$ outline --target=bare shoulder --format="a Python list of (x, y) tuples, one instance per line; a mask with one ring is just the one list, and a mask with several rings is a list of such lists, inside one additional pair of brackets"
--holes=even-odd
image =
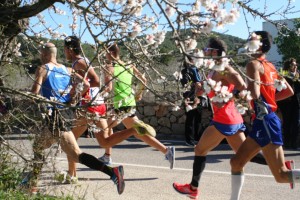
[[(233, 66), (227, 65), (225, 68), (226, 72), (230, 74), (234, 74), (238, 72), (232, 67)], [(226, 74), (226, 73), (225, 72), (225, 74)]]
[(46, 66), (44, 65), (39, 66), (36, 70), (36, 76), (41, 76), (46, 74), (47, 72)]
[(74, 68), (76, 70), (86, 70), (89, 66), (89, 62), (85, 59), (79, 59), (75, 65)]
[(72, 73), (76, 71), (70, 67), (66, 67), (67, 70), (70, 75)]
[(110, 75), (114, 72), (114, 68), (112, 63), (107, 63), (104, 68), (104, 73), (108, 75), (109, 74)]
[(246, 66), (247, 71), (261, 71), (262, 69), (262, 64), (257, 60), (253, 60), (249, 62), (248, 63)]

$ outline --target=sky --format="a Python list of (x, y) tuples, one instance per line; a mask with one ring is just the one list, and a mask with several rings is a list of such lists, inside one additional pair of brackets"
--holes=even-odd
[[(245, 18), (241, 11), (241, 15), (237, 22), (233, 25), (228, 25), (225, 30), (219, 30), (217, 31), (222, 32), (227, 31), (226, 34), (236, 36), (241, 38), (246, 39), (248, 38), (249, 34), (247, 27)], [(253, 8), (260, 10), (258, 11), (263, 11), (265, 6), (266, 5), (267, 5), (267, 9), (271, 11), (278, 11), (281, 7), (282, 9), (285, 2), (286, 4), (287, 0), (256, 0), (252, 2), (254, 6)], [(262, 23), (266, 20), (264, 20), (259, 17), (254, 18), (254, 17), (250, 15), (252, 14), (246, 13), (248, 15), (246, 15), (250, 29), (250, 33), (251, 32), (259, 30), (262, 30)], [(300, 18), (300, 0), (294, 0), (291, 5), (295, 7), (293, 10), (295, 11), (299, 11), (299, 13), (291, 14), (285, 17), (289, 19), (294, 18)], [(280, 20), (285, 19), (283, 16), (277, 15), (275, 15), (269, 19), (274, 20)], [(271, 12), (266, 12), (269, 13)]]
[[(246, 21), (244, 16), (242, 10), (240, 10), (240, 17), (234, 25), (227, 25), (222, 29), (214, 29), (214, 31), (231, 35), (244, 39), (248, 38), (250, 32), (262, 29), (262, 23), (265, 21), (259, 17), (254, 17), (250, 14), (246, 13), (247, 22), (250, 29), (248, 30)], [(50, 15), (48, 9), (42, 13), (45, 17), (45, 19), (49, 24), (54, 26), (61, 23), (64, 27), (58, 30), (58, 31), (66, 33), (68, 35), (72, 35), (71, 29), (69, 28), (69, 24), (72, 20), (72, 14), (68, 11), (69, 9), (64, 5), (56, 2), (55, 6), (60, 9), (67, 11), (66, 15), (62, 16)], [(261, 12), (263, 12), (265, 8), (269, 11), (265, 12), (268, 14), (275, 11), (282, 10), (284, 5), (288, 0), (253, 0), (252, 4), (252, 8), (256, 9)], [(300, 11), (300, 0), (292, 0), (290, 4), (296, 8), (292, 9), (295, 11)], [(33, 26), (37, 20), (33, 18), (31, 21), (31, 25), (34, 29), (38, 30), (44, 28), (40, 26)], [(92, 38), (86, 34), (80, 40), (90, 42)], [(278, 20), (285, 18), (277, 14), (270, 18), (273, 20)], [(292, 14), (284, 17), (288, 18), (293, 18), (300, 17), (300, 13), (296, 14)], [(181, 2), (194, 2), (194, 0), (179, 0), (179, 4)], [(145, 12), (149, 12), (146, 9)], [(80, 29), (81, 31), (84, 29)]]

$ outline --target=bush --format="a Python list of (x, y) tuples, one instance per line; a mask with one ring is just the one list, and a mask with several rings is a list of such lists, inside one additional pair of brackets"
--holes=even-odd
[(6, 151), (1, 150), (0, 153), (0, 192), (1, 190), (5, 191), (12, 190), (16, 189), (20, 182), (21, 182), (21, 178), (22, 174), (21, 170), (16, 167), (18, 166), (17, 164), (12, 162), (12, 156)]
[(21, 163), (13, 161), (12, 156), (6, 149), (1, 148), (1, 144), (0, 146), (0, 199), (19, 200), (72, 200), (73, 198), (68, 196), (66, 197), (59, 197), (40, 194), (36, 194), (36, 195), (26, 193), (25, 191), (19, 190), (19, 186), (21, 182), (23, 173), (21, 169)]

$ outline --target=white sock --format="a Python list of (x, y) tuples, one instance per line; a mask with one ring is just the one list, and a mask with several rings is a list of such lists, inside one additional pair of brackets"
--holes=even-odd
[(243, 173), (239, 174), (237, 174), (231, 175), (231, 198), (229, 199), (234, 200), (239, 200), (241, 192), (242, 187), (244, 182), (244, 178), (245, 178)]
[(300, 169), (295, 169), (291, 170), (292, 172), (292, 178), (294, 183), (300, 183)]

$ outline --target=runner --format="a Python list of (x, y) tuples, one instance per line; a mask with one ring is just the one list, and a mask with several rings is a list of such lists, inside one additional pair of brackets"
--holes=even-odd
[[(107, 68), (110, 73), (106, 76), (106, 80), (110, 80), (108, 83), (107, 88), (114, 91), (114, 95), (113, 99), (114, 105), (114, 110), (118, 118), (121, 118), (122, 122), (127, 129), (134, 127), (134, 124), (137, 122), (147, 125), (140, 120), (138, 118), (135, 114), (136, 110), (136, 100), (141, 100), (144, 86), (146, 85), (146, 79), (138, 70), (135, 66), (131, 64), (127, 64), (120, 59), (120, 50), (117, 44), (112, 44), (108, 49), (108, 53), (106, 54), (107, 62)], [(156, 138), (152, 137), (146, 135), (142, 137), (136, 134), (135, 137), (143, 141), (154, 148), (160, 151), (164, 154), (166, 159), (170, 162), (170, 169), (173, 169), (175, 161), (175, 146), (167, 147), (159, 142)], [(140, 82), (140, 89), (135, 95), (132, 87), (132, 80), (133, 76), (137, 77)], [(100, 159), (103, 161), (110, 161), (109, 159), (111, 150), (112, 149), (106, 148), (106, 155), (103, 155)], [(112, 120), (112, 126), (117, 125), (117, 121)]]
[(257, 40), (262, 43), (258, 51), (253, 55), (254, 59), (248, 63), (246, 67), (248, 79), (248, 88), (253, 98), (251, 104), (255, 112), (255, 118), (253, 122), (253, 128), (246, 140), (239, 149), (236, 154), (231, 160), (232, 178), (232, 185), (231, 200), (236, 200), (240, 198), (241, 190), (244, 180), (243, 168), (247, 163), (258, 151), (262, 150), (271, 171), (277, 182), (282, 183), (289, 183), (300, 182), (300, 169), (292, 169), (291, 161), (285, 162), (284, 153), (282, 147), (283, 143), (282, 141), (281, 124), (280, 120), (276, 114), (277, 106), (276, 101), (280, 101), (293, 95), (293, 91), (289, 84), (283, 79), (284, 83), (286, 84), (287, 88), (277, 92), (275, 86), (275, 80), (280, 78), (273, 64), (266, 59), (266, 53), (270, 50), (272, 42), (270, 34), (265, 31), (256, 31), (251, 36), (249, 40)]
[[(117, 132), (109, 137), (108, 133), (109, 127), (106, 118), (106, 107), (103, 100), (99, 94), (100, 79), (87, 59), (81, 56), (82, 51), (79, 38), (75, 36), (67, 36), (65, 40), (64, 52), (67, 59), (72, 62), (72, 68), (79, 74), (89, 80), (90, 88), (82, 95), (82, 99), (80, 105), (82, 106), (83, 110), (77, 113), (77, 119), (74, 127), (72, 130), (74, 134), (76, 139), (82, 135), (88, 128), (88, 124), (93, 124), (97, 126), (97, 127), (94, 133), (97, 140), (100, 146), (104, 148), (113, 146), (123, 141), (133, 135), (139, 135), (145, 137), (146, 134), (150, 135), (146, 137), (154, 137), (156, 133), (153, 128), (137, 121), (132, 128), (125, 130)], [(76, 164), (69, 156), (68, 158), (68, 168), (67, 177), (74, 181), (68, 183), (77, 183)], [(62, 181), (66, 181), (58, 176), (57, 180)]]
[[(33, 147), (35, 163), (31, 175), (27, 177), (23, 180), (22, 184), (28, 183), (34, 186), (37, 186), (37, 178), (43, 166), (43, 150), (51, 146), (55, 142), (60, 141), (60, 144), (63, 150), (72, 161), (81, 163), (92, 169), (100, 171), (108, 175), (117, 186), (118, 193), (122, 194), (124, 190), (125, 184), (123, 177), (123, 166), (120, 166), (112, 168), (106, 165), (93, 156), (89, 154), (82, 152), (79, 147), (71, 130), (73, 118), (73, 111), (61, 105), (52, 105), (47, 107), (47, 115), (45, 115), (46, 120), (48, 119), (49, 130), (37, 135), (35, 139)], [(88, 82), (83, 80), (81, 76), (77, 74), (71, 69), (67, 69), (64, 65), (57, 63), (56, 56), (57, 50), (54, 44), (50, 43), (47, 43), (40, 48), (42, 65), (37, 69), (35, 81), (32, 87), (32, 93), (36, 94), (40, 94), (50, 100), (65, 104), (72, 102), (76, 96), (76, 89), (77, 85), (83, 82), (82, 93), (88, 90), (89, 86)]]
[[(195, 155), (194, 159), (192, 181), (186, 184), (174, 183), (173, 184), (174, 189), (179, 193), (187, 195), (191, 198), (196, 199), (199, 197), (200, 192), (198, 188), (201, 176), (204, 170), (206, 162), (206, 157), (209, 151), (215, 148), (224, 139), (226, 139), (231, 148), (236, 152), (245, 139), (244, 132), (246, 128), (243, 123), (243, 119), (241, 115), (237, 110), (233, 99), (231, 99), (226, 103), (216, 103), (211, 100), (214, 114), (211, 124), (205, 129), (198, 143), (195, 148)], [(234, 70), (230, 65), (226, 65), (224, 71), (211, 71), (207, 77), (217, 82), (220, 81), (222, 86), (228, 86), (228, 92), (232, 92), (234, 88), (240, 91), (245, 89), (246, 85), (239, 73)], [(215, 57), (214, 61), (217, 63), (223, 62), (217, 57), (223, 56), (227, 49), (226, 45), (222, 40), (215, 38), (211, 38), (208, 43), (207, 48), (204, 49), (205, 56)], [(207, 96), (211, 99), (215, 96), (215, 92), (210, 92)]]

